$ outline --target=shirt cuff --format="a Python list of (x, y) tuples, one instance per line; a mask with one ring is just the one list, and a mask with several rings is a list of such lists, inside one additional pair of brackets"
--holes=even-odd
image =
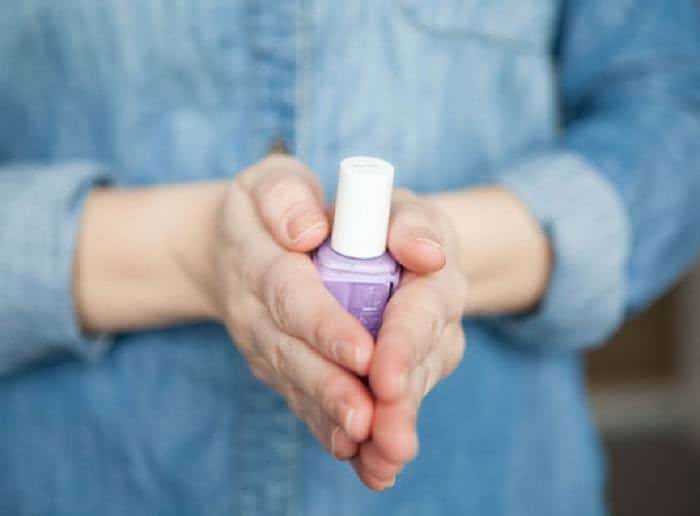
[(524, 202), (541, 225), (550, 240), (554, 259), (549, 285), (543, 298), (536, 309), (526, 314), (498, 317), (489, 321), (497, 332), (503, 333), (509, 341), (546, 350), (572, 350), (602, 343), (624, 320), (626, 300), (626, 267), (630, 234), (627, 215), (623, 203), (610, 183), (591, 165), (573, 153), (557, 152), (532, 158), (508, 169), (499, 178), (499, 182)]
[(3, 286), (0, 296), (0, 327), (4, 329), (0, 342), (0, 372), (7, 372), (45, 358), (67, 352), (88, 359), (95, 359), (107, 349), (110, 341), (106, 336), (87, 337), (81, 334), (73, 301), (72, 287), (73, 259), (79, 231), (80, 218), (85, 200), (92, 187), (109, 183), (109, 174), (97, 164), (86, 162), (72, 162), (44, 166), (18, 165), (0, 167), (0, 246), (3, 250), (0, 257), (0, 282)]

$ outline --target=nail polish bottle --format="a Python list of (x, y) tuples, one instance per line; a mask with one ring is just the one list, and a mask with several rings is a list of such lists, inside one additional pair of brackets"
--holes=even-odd
[(331, 236), (315, 253), (314, 262), (320, 273), (323, 283), (344, 308), (359, 320), (375, 338), (382, 323), (385, 306), (398, 285), (401, 271), (400, 266), (387, 251), (387, 237), (393, 184), (394, 168), (391, 164), (381, 159), (366, 157), (353, 157), (342, 160), (340, 167), (333, 226)]

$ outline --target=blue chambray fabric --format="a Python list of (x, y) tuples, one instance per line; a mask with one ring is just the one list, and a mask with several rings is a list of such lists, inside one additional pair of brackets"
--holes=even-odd
[[(369, 515), (592, 516), (604, 514), (604, 466), (587, 407), (579, 353), (600, 342), (629, 314), (649, 303), (686, 269), (697, 250), (700, 183), (700, 36), (697, 7), (689, 0), (362, 0), (341, 3), (324, 0), (63, 0), (6, 0), (0, 3), (0, 515)], [(534, 313), (464, 322), (470, 345), (462, 365), (427, 398), (420, 417), (421, 453), (386, 494), (369, 493), (346, 465), (330, 460), (276, 394), (254, 380), (221, 326), (202, 324), (132, 334), (85, 337), (77, 329), (70, 291), (71, 262), (83, 203), (90, 188), (100, 184), (143, 185), (229, 177), (264, 156), (270, 141), (281, 137), (321, 175), (327, 195), (334, 192), (337, 161), (350, 154), (376, 154), (396, 163), (398, 184), (424, 193), (494, 183), (508, 187), (528, 205), (551, 238), (556, 264), (548, 294)]]

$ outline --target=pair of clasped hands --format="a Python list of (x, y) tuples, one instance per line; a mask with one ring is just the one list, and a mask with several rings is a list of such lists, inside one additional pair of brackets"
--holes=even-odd
[(428, 200), (401, 189), (394, 192), (388, 242), (389, 251), (404, 268), (401, 285), (387, 306), (384, 321), (376, 341), (353, 316), (346, 312), (325, 288), (309, 256), (330, 234), (331, 222), (316, 175), (298, 160), (288, 156), (274, 155), (247, 169), (233, 181), (223, 201), (215, 266), (224, 280), (219, 301), (220, 315), (255, 376), (279, 392), (327, 451), (340, 460), (351, 460), (358, 477), (372, 490), (391, 488), (403, 467), (416, 456), (418, 449), (416, 422), (421, 401), (434, 386), (456, 368), (463, 355), (465, 343), (461, 320), (466, 300), (466, 280), (459, 267), (458, 246), (452, 224)]

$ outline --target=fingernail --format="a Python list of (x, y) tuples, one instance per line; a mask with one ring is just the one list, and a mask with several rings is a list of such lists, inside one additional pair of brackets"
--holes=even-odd
[(354, 415), (354, 409), (349, 409), (346, 414), (344, 424), (344, 429), (347, 435), (350, 436), (352, 435), (352, 429), (351, 427)]
[(326, 224), (323, 214), (316, 210), (310, 210), (290, 219), (287, 225), (287, 231), (290, 238), (295, 243), (301, 240), (306, 235), (319, 230)]
[(394, 477), (390, 480), (386, 481), (382, 481), (381, 479), (376, 479), (380, 481), (380, 485), (379, 489), (383, 491), (384, 490), (391, 488), (395, 485), (396, 481), (396, 477)]

